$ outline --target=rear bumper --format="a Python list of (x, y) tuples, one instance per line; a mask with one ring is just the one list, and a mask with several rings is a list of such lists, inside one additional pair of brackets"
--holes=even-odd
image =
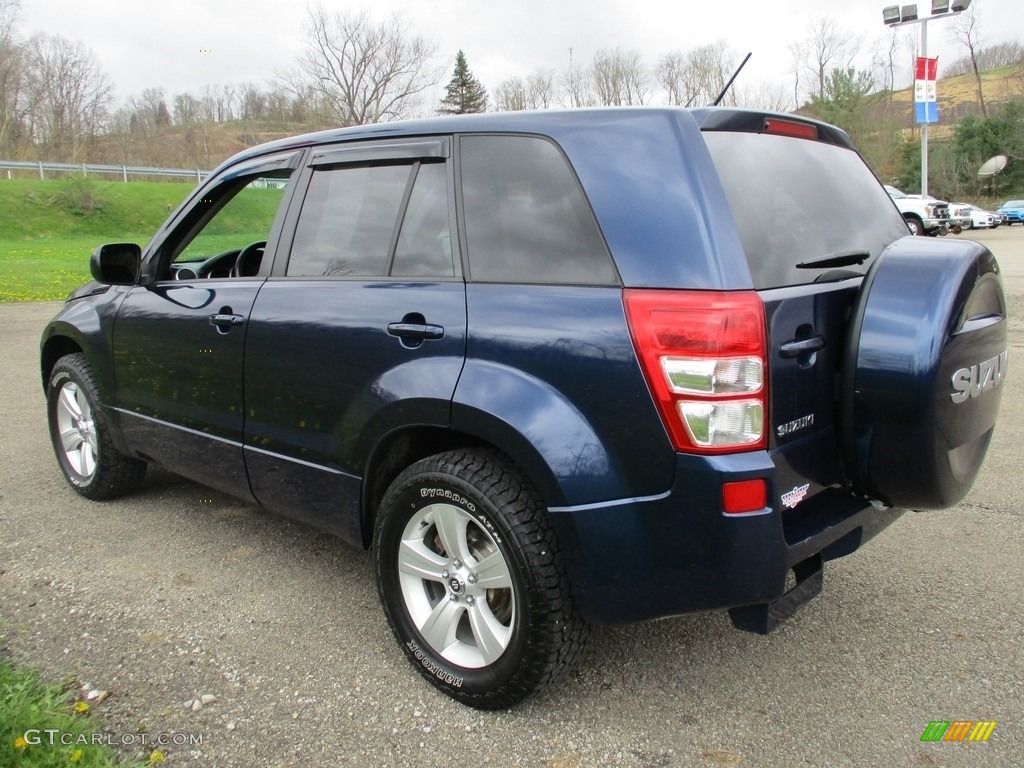
[[(770, 613), (773, 605), (786, 609), (784, 597), (787, 573), (797, 565), (797, 576), (811, 577), (814, 564), (849, 554), (901, 516), (903, 509), (880, 510), (836, 487), (822, 491), (783, 517), (775, 480), (776, 469), (766, 452), (718, 457), (679, 456), (675, 485), (661, 496), (549, 509), (581, 613), (589, 620), (604, 623), (637, 621), (702, 611), (758, 606)], [(774, 505), (755, 515), (725, 516), (721, 509), (722, 483), (758, 477), (766, 478)], [(812, 579), (790, 593), (808, 599), (817, 592), (808, 586)], [(752, 629), (750, 622), (735, 619), (738, 627)], [(798, 606), (780, 612), (782, 619)]]

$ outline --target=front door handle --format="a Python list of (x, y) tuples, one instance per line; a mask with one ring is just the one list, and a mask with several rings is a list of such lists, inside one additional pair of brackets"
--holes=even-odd
[(390, 323), (387, 327), (387, 333), (392, 336), (415, 341), (432, 340), (438, 340), (444, 337), (444, 330), (443, 326), (423, 323), (410, 323), (402, 322), (400, 323)]
[(218, 313), (210, 315), (209, 320), (210, 324), (216, 327), (223, 332), (229, 330), (233, 327), (242, 325), (244, 321), (243, 316), (237, 314), (223, 313)]

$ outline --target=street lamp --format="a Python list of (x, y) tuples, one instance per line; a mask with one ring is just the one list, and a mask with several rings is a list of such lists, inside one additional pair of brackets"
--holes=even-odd
[[(930, 15), (919, 19), (917, 4), (912, 4), (888, 6), (882, 9), (883, 23), (887, 26), (894, 27), (912, 24), (919, 24), (921, 29), (920, 58), (927, 59), (927, 23), (932, 20), (958, 15), (968, 9), (973, 0), (931, 0)], [(921, 123), (921, 197), (928, 197), (928, 114)]]

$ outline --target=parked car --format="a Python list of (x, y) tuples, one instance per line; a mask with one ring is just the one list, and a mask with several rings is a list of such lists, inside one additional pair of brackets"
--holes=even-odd
[(76, 290), (41, 336), (41, 372), (56, 459), (71, 489), (89, 499), (109, 499), (136, 489), (152, 463), (372, 549), (381, 604), (403, 653), (430, 683), (461, 702), (480, 708), (506, 708), (559, 678), (581, 657), (591, 623), (627, 622), (726, 608), (738, 629), (767, 633), (820, 592), (826, 562), (852, 553), (910, 509), (944, 508), (964, 498), (979, 470), (995, 425), (1006, 370), (1007, 322), (999, 266), (984, 245), (964, 240), (935, 241), (909, 237), (905, 221), (842, 131), (801, 117), (731, 109), (641, 108), (486, 114), (347, 128), (285, 139), (243, 151), (212, 172), (143, 248), (122, 242), (99, 247), (90, 259), (93, 281)]
[(920, 196), (908, 195), (893, 186), (886, 185), (885, 189), (903, 217), (912, 234), (917, 235), (945, 235), (949, 231), (950, 225), (949, 207), (947, 202), (930, 199), (922, 200)]
[(1020, 223), (1024, 223), (1024, 200), (1009, 200), (998, 208), (997, 211), (1005, 216), (1007, 224)]
[(949, 218), (949, 227), (951, 232), (958, 234), (964, 230), (972, 228), (973, 220), (971, 213), (971, 206), (963, 203), (958, 203), (948, 202)]
[(973, 229), (996, 228), (1001, 222), (1001, 216), (997, 213), (981, 209), (971, 204), (961, 203), (950, 203), (951, 210), (956, 209), (969, 215), (970, 223), (964, 228)]

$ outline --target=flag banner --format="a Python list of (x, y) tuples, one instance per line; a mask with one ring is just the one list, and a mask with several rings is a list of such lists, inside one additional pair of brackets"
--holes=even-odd
[(931, 58), (918, 57), (916, 61), (915, 86), (914, 90), (915, 108), (916, 124), (938, 123), (937, 96), (936, 82), (937, 78), (937, 59)]

